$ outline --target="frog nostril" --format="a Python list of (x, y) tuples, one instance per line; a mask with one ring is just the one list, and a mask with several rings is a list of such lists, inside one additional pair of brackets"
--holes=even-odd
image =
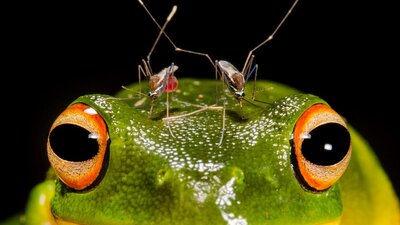
[(54, 128), (50, 134), (49, 140), (51, 147), (56, 155), (64, 160), (78, 162), (87, 160), (93, 158), (98, 152), (99, 148), (96, 136), (91, 133), (87, 130), (79, 126), (71, 124), (64, 124), (58, 126)]

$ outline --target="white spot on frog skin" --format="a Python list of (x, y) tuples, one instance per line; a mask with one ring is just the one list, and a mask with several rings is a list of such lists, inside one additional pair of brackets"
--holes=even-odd
[[(231, 178), (227, 183), (220, 188), (218, 192), (218, 196), (216, 202), (220, 210), (223, 219), (228, 222), (228, 225), (246, 225), (248, 224), (247, 220), (240, 215), (239, 216), (235, 216), (235, 214), (231, 212), (230, 213), (228, 207), (235, 203), (236, 195), (233, 186), (235, 182), (235, 178)], [(237, 201), (236, 204), (238, 204)]]
[(90, 107), (86, 109), (83, 111), (87, 114), (92, 115), (96, 115), (97, 114), (96, 110)]
[(197, 80), (193, 82), (193, 85), (196, 86), (200, 86), (201, 82)]
[(113, 109), (112, 104), (109, 103), (107, 99), (101, 96), (92, 96), (90, 99), (106, 113), (109, 113), (112, 114), (116, 112)]
[(204, 203), (208, 196), (208, 195), (212, 189), (209, 182), (205, 181), (195, 181), (193, 180), (188, 183), (188, 184), (194, 191), (194, 197), (196, 198), (197, 202), (201, 204)]
[(237, 197), (236, 196), (233, 189), (233, 185), (235, 181), (235, 178), (233, 177), (224, 185), (219, 189), (218, 193), (219, 193), (218, 197), (216, 201), (216, 204), (220, 206), (220, 209), (225, 209), (226, 207), (231, 205), (231, 200), (233, 200)]

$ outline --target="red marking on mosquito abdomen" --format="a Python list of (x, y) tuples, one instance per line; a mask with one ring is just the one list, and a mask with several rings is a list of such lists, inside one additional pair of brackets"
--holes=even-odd
[(164, 91), (167, 93), (172, 92), (176, 90), (178, 86), (178, 82), (177, 78), (173, 75), (170, 75), (168, 78), (167, 85)]

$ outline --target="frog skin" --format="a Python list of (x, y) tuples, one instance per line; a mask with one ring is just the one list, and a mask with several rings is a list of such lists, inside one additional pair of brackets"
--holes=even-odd
[[(216, 104), (216, 81), (186, 78), (180, 80), (180, 88), (173, 94), (170, 103), (170, 117), (166, 118), (165, 94), (158, 98), (151, 118), (147, 117), (151, 98), (138, 95), (139, 84), (132, 84), (115, 95), (92, 94), (79, 97), (58, 117), (49, 131), (48, 154), (51, 165), (46, 181), (37, 185), (32, 191), (24, 215), (12, 221), (16, 224), (107, 224), (163, 225), (246, 224), (252, 225), (267, 224), (353, 224), (391, 224), (400, 224), (399, 202), (391, 183), (366, 140), (323, 100), (317, 96), (303, 93), (285, 85), (269, 81), (257, 81), (256, 97), (269, 104), (257, 103), (258, 107), (244, 101), (242, 115), (235, 98), (226, 91), (226, 127), (222, 144), (218, 145), (221, 134), (222, 114), (221, 103)], [(339, 150), (334, 147), (332, 152), (322, 153), (312, 147), (304, 134), (322, 135), (323, 141), (326, 135), (340, 146)], [(247, 88), (245, 96), (251, 96), (251, 88)], [(176, 137), (171, 137), (167, 123)]]

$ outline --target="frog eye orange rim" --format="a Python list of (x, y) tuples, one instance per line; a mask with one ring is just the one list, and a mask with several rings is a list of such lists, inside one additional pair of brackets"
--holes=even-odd
[(103, 167), (106, 156), (109, 143), (109, 137), (106, 124), (101, 116), (94, 109), (87, 105), (82, 103), (75, 103), (60, 114), (53, 124), (48, 135), (47, 148), (48, 157), (51, 165), (62, 182), (71, 188), (78, 190), (82, 190), (88, 187), (94, 183), (98, 177)]
[(351, 154), (351, 138), (346, 123), (340, 115), (327, 105), (321, 104), (317, 104), (312, 106), (304, 112), (296, 123), (293, 134), (292, 141), (292, 162), (296, 176), (304, 187), (309, 190), (320, 191), (327, 189), (331, 186), (342, 176), (346, 169), (350, 160)]

